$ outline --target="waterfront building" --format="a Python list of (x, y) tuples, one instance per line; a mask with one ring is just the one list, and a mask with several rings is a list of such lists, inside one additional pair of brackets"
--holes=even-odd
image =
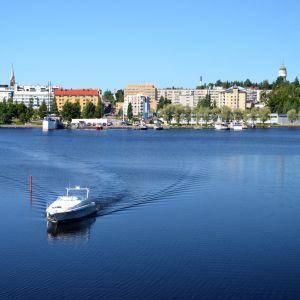
[(220, 98), (219, 107), (226, 106), (232, 109), (233, 110), (239, 109), (241, 110), (245, 110), (246, 108), (246, 94), (247, 96), (245, 89), (237, 86), (234, 86), (221, 93)]
[(152, 84), (136, 84), (132, 85), (127, 85), (124, 90), (124, 98), (128, 97), (126, 96), (138, 95), (142, 95), (146, 97), (149, 97), (150, 101), (150, 107), (151, 111), (156, 111), (157, 107), (157, 91), (156, 87)]
[(30, 103), (35, 109), (40, 107), (44, 100), (49, 110), (51, 109), (53, 102), (54, 94), (53, 90), (60, 87), (56, 86), (52, 86), (51, 84), (45, 85), (22, 85), (16, 84), (15, 76), (13, 66), (12, 64), (10, 74), (9, 85), (0, 85), (0, 101), (12, 99), (14, 103), (22, 103), (29, 107)]
[(204, 100), (207, 95), (209, 95), (212, 103), (216, 103), (219, 99), (219, 97), (220, 93), (225, 90), (221, 88), (205, 89), (193, 89), (173, 88), (168, 88), (164, 89), (158, 89), (157, 96), (158, 94), (158, 100), (162, 97), (171, 101), (172, 104), (180, 104), (184, 106), (188, 106), (191, 108), (193, 108), (197, 106), (198, 102)]
[(207, 90), (207, 94), (210, 96), (211, 102), (211, 103), (216, 105), (219, 106), (216, 104), (222, 100), (222, 95), (225, 90), (224, 88), (220, 87), (212, 87), (214, 88), (210, 88)]
[(0, 102), (3, 102), (5, 100), (12, 99), (13, 97), (13, 88), (8, 85), (0, 85)]
[(194, 90), (192, 89), (185, 89), (171, 88), (168, 88), (164, 89), (158, 89), (157, 92), (157, 98), (158, 100), (162, 97), (171, 101), (172, 104), (179, 104), (186, 105), (186, 103), (191, 104), (191, 106), (194, 101)]
[(138, 94), (136, 95), (128, 95), (124, 98), (123, 109), (123, 114), (127, 116), (128, 110), (128, 106), (130, 102), (132, 106), (133, 117), (134, 116), (140, 116), (144, 118), (142, 119), (147, 119), (149, 115), (150, 109), (150, 97), (142, 95), (143, 94)]
[(97, 89), (55, 89), (54, 91), (54, 95), (58, 109), (60, 112), (66, 102), (76, 103), (78, 101), (82, 110), (83, 110), (87, 103), (92, 102), (96, 106), (101, 99), (101, 90)]
[(24, 103), (27, 107), (31, 103), (34, 109), (35, 108), (39, 108), (42, 103), (45, 102), (49, 110), (50, 110), (53, 104), (54, 94), (54, 89), (59, 87), (54, 87), (49, 84), (47, 85), (15, 85), (13, 89), (13, 99), (14, 103)]

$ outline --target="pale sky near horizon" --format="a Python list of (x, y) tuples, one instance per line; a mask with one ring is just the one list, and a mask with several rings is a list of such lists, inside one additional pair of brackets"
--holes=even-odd
[(134, 0), (123, 1), (119, 0), (104, 1), (90, 0), (81, 1), (37, 0), (2, 2), (0, 24), (1, 28), (0, 83), (8, 83), (10, 64), (13, 63), (17, 82), (21, 84), (31, 84), (51, 82), (69, 88), (97, 87), (103, 89), (123, 88), (128, 83), (153, 83), (158, 87), (176, 86), (181, 87), (196, 87), (202, 74), (204, 82), (214, 82), (218, 79), (225, 80), (244, 80), (261, 81), (265, 79), (272, 81), (276, 78), (278, 69), (283, 60), (288, 70), (288, 79), (291, 80), (300, 75), (300, 44), (299, 40), (300, 20), (300, 2), (293, 0), (280, 1), (262, 0), (243, 1), (233, 0), (224, 1), (194, 0), (179, 1), (163, 0), (142, 1)]

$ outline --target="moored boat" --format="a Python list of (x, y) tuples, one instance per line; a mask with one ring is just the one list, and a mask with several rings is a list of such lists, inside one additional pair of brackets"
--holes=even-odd
[(58, 122), (56, 118), (50, 117), (48, 116), (43, 119), (43, 121), (42, 125), (43, 131), (53, 130), (57, 129), (58, 125)]
[[(52, 222), (61, 222), (78, 219), (91, 215), (97, 212), (97, 208), (96, 203), (89, 200), (89, 188), (81, 188), (80, 186), (76, 186), (72, 188), (66, 188), (67, 194), (63, 196), (59, 196), (54, 202), (47, 207), (46, 211), (47, 219)], [(82, 195), (83, 192), (86, 195)]]
[(242, 131), (243, 129), (243, 124), (239, 122), (233, 122), (231, 128), (232, 129), (235, 131)]
[(215, 126), (214, 126), (216, 130), (227, 130), (229, 129), (228, 125), (224, 122), (219, 122), (215, 123)]

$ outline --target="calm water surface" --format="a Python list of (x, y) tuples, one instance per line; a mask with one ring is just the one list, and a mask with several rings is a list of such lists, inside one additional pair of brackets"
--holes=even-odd
[[(139, 131), (111, 130), (102, 132), (90, 131), (59, 131), (44, 133), (37, 129), (0, 129), (0, 209), (1, 213), (0, 225), (1, 244), (0, 251), (0, 298), (5, 299), (154, 299), (200, 299), (283, 299), (300, 297), (300, 131), (291, 129), (249, 130), (242, 132), (224, 132), (181, 130), (163, 131)], [(102, 205), (99, 216), (57, 227), (47, 225), (44, 214), (47, 204), (60, 195), (69, 184), (91, 187), (91, 197)], [(33, 175), (33, 197), (31, 202), (28, 187), (28, 175)]]

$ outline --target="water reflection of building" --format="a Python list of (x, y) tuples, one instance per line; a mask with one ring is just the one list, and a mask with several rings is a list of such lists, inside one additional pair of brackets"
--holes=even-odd
[(89, 218), (85, 218), (81, 220), (73, 222), (64, 223), (60, 224), (48, 222), (47, 225), (47, 236), (48, 240), (52, 241), (73, 242), (87, 242), (90, 238), (90, 234), (91, 226), (95, 223), (96, 217)]

